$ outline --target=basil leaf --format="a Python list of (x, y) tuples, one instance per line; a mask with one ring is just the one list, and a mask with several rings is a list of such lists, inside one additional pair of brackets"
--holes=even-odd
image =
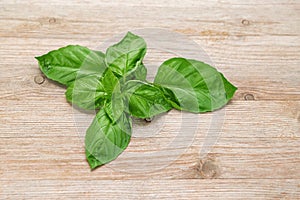
[(153, 85), (149, 83), (144, 82), (135, 80), (131, 80), (126, 83), (123, 89), (123, 92), (128, 106), (127, 110), (132, 116), (140, 118), (149, 118), (161, 113), (169, 111), (172, 107), (170, 103), (168, 103), (160, 89)]
[(122, 98), (115, 98), (113, 99), (105, 102), (104, 107), (105, 111), (109, 117), (112, 122), (115, 123), (120, 117), (123, 114), (124, 110), (124, 102)]
[(108, 68), (105, 73), (101, 81), (104, 87), (107, 97), (104, 108), (107, 114), (113, 122), (114, 122), (119, 119), (124, 110), (124, 105), (123, 100), (121, 94), (120, 86), (120, 82), (119, 80), (109, 68)]
[(66, 98), (70, 103), (71, 103), (76, 105), (81, 108), (90, 110), (94, 109), (98, 109), (102, 107), (103, 105), (104, 100), (106, 97), (106, 93), (102, 83), (100, 81), (98, 77), (94, 75), (88, 75), (90, 76), (85, 76), (77, 79), (68, 87), (66, 93), (65, 92)]
[(144, 65), (143, 63), (139, 64), (134, 70), (135, 71), (133, 71), (126, 76), (126, 80), (128, 81), (129, 80), (138, 80), (145, 81), (146, 79), (147, 73), (147, 69)]
[(101, 80), (101, 82), (103, 85), (106, 92), (108, 98), (111, 98), (112, 94), (117, 86), (119, 89), (120, 85), (119, 87), (120, 84), (118, 79), (108, 67), (103, 77)]
[(95, 118), (86, 133), (85, 141), (86, 155), (88, 161), (92, 169), (107, 163), (115, 159), (128, 145), (130, 141), (131, 133), (131, 126), (132, 128), (131, 120), (124, 112), (116, 123), (112, 123), (105, 110), (101, 109), (97, 114)]
[(142, 61), (145, 55), (146, 51), (146, 44), (143, 38), (140, 37), (131, 33), (132, 32), (128, 32), (126, 36), (118, 43), (108, 48), (106, 52), (106, 61), (111, 70), (115, 73), (121, 76), (125, 75), (130, 71), (137, 67)]
[(231, 99), (233, 98), (235, 92), (238, 88), (236, 87), (227, 80), (221, 72), (220, 74), (221, 76), (223, 81), (224, 87), (226, 94), (226, 98), (227, 102), (226, 103)]
[(85, 47), (77, 45), (70, 45), (59, 49), (51, 51), (44, 55), (35, 58), (38, 60), (41, 71), (49, 78), (62, 84), (68, 86), (77, 78), (87, 75), (96, 75), (100, 78), (106, 67), (104, 57), (106, 56), (101, 52), (97, 51), (93, 51)]
[(232, 98), (237, 88), (233, 85), (220, 73), (214, 68), (209, 65), (199, 61), (182, 58), (173, 58), (164, 62), (160, 67), (155, 78), (154, 83), (161, 86), (166, 96), (170, 101), (174, 108), (187, 111), (194, 112), (194, 113), (211, 111), (222, 107)]

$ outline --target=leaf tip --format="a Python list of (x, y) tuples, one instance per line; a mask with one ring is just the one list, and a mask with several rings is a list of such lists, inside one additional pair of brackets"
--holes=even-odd
[(34, 58), (39, 61), (40, 61), (42, 56), (35, 56)]
[(89, 166), (90, 166), (90, 170), (93, 171), (99, 167), (103, 165), (104, 164), (97, 163), (99, 162), (93, 162), (95, 161), (91, 162), (88, 160)]
[(127, 35), (136, 35), (134, 34), (133, 33), (129, 31), (128, 30)]
[(91, 172), (92, 171), (99, 167), (103, 165), (103, 163), (102, 163), (98, 160), (86, 149), (86, 159), (90, 167)]

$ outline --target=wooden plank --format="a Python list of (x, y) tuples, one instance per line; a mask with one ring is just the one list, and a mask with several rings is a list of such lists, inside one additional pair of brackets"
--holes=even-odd
[(115, 181), (109, 180), (105, 181), (101, 180), (85, 181), (80, 180), (68, 181), (52, 180), (1, 182), (3, 189), (3, 197), (8, 198), (25, 197), (29, 199), (41, 197), (42, 194), (44, 199), (54, 199), (64, 197), (70, 199), (119, 199), (183, 199), (181, 200), (200, 199), (204, 198), (207, 199), (296, 199), (300, 196), (299, 189), (299, 180), (292, 179), (280, 180), (274, 178), (270, 184), (270, 179), (256, 180), (239, 180), (235, 179), (221, 180), (223, 179), (213, 180), (190, 179), (181, 181), (175, 180), (139, 180)]
[[(247, 5), (233, 3), (209, 2), (199, 1), (189, 4), (184, 2), (174, 4), (167, 2), (160, 2), (154, 8), (149, 1), (141, 1), (127, 5), (120, 2), (116, 3), (92, 3), (90, 4), (76, 1), (78, 8), (81, 6), (85, 8), (80, 10), (80, 16), (74, 5), (75, 2), (59, 3), (64, 6), (58, 7), (55, 3), (46, 5), (41, 2), (32, 4), (30, 8), (25, 6), (28, 3), (6, 3), (3, 8), (0, 17), (5, 20), (26, 19), (30, 22), (27, 26), (22, 26), (22, 22), (18, 24), (11, 23), (11, 27), (16, 27), (18, 31), (14, 31), (10, 29), (9, 33), (22, 34), (29, 36), (28, 33), (41, 36), (44, 31), (50, 31), (54, 34), (61, 35), (65, 32), (51, 30), (47, 29), (49, 25), (58, 26), (59, 30), (70, 31), (74, 36), (78, 36), (98, 30), (102, 30), (102, 32), (110, 33), (128, 29), (128, 26), (132, 27), (148, 27), (153, 25), (154, 19), (157, 27), (172, 27), (178, 29), (178, 24), (180, 24), (180, 29), (189, 30), (192, 28), (203, 28), (201, 25), (218, 27), (222, 26), (222, 30), (237, 24), (250, 34), (255, 35), (259, 34), (272, 33), (277, 35), (282, 33), (292, 35), (299, 35), (297, 24), (299, 19), (298, 10), (299, 12), (299, 2), (290, 2), (289, 4), (275, 3), (276, 2), (262, 4), (254, 8), (255, 3), (251, 3)], [(240, 23), (245, 18), (250, 21), (247, 28)], [(93, 27), (89, 25), (94, 22), (99, 22), (100, 27)], [(49, 24), (49, 17), (55, 17), (55, 24), (53, 20)], [(200, 8), (207, 12), (199, 12)], [(77, 26), (68, 23), (70, 22), (76, 23)], [(290, 20), (286, 16), (295, 19)], [(168, 21), (158, 20), (162, 18)], [(17, 10), (23, 11), (14, 13)], [(81, 27), (79, 22), (83, 22)], [(101, 17), (97, 17), (100, 13)], [(25, 29), (25, 33), (21, 30)]]
[(207, 162), (207, 165), (213, 170), (217, 170), (213, 178), (223, 178), (228, 179), (239, 178), (243, 179), (292, 178), (300, 179), (299, 159), (299, 139), (267, 138), (220, 138), (207, 154), (201, 156), (200, 152), (203, 148), (204, 139), (196, 139), (191, 141), (187, 138), (180, 138), (181, 142), (178, 147), (169, 143), (175, 140), (174, 138), (133, 138), (129, 146), (123, 154), (116, 160), (90, 173), (84, 154), (83, 142), (77, 137), (66, 137), (30, 138), (2, 138), (0, 144), (3, 147), (6, 143), (6, 148), (2, 150), (1, 154), (3, 158), (1, 162), (2, 180), (10, 180), (12, 176), (16, 180), (26, 180), (37, 179), (41, 180), (49, 178), (62, 180), (93, 179), (130, 179), (158, 178), (187, 179), (203, 177), (207, 170), (203, 169), (203, 163)]

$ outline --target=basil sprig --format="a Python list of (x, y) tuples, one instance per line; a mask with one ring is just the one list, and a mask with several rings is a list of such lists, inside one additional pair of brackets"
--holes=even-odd
[(83, 109), (98, 110), (95, 118), (86, 133), (85, 141), (86, 157), (92, 169), (107, 163), (115, 159), (123, 152), (130, 142), (132, 125), (131, 116), (139, 118), (150, 118), (161, 113), (167, 112), (173, 108), (196, 113), (211, 111), (221, 108), (232, 98), (237, 88), (233, 85), (219, 72), (213, 67), (200, 61), (183, 58), (172, 58), (164, 62), (160, 67), (153, 83), (146, 81), (147, 70), (143, 63), (143, 59), (146, 53), (147, 46), (143, 38), (128, 32), (126, 36), (118, 43), (108, 48), (105, 54), (79, 45), (70, 45), (37, 57), (41, 71), (50, 79), (67, 86), (66, 99), (73, 104)]

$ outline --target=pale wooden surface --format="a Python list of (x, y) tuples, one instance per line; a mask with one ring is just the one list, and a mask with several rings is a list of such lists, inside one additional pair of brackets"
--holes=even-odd
[[(258, 1), (221, 0), (217, 1), (196, 1), (192, 0), (178, 1), (145, 0), (137, 1), (127, 0), (118, 2), (102, 1), (10, 1), (0, 0), (0, 7), (0, 131), (0, 198), (19, 199), (45, 198), (122, 199), (189, 199), (210, 198), (247, 199), (251, 198), (268, 199), (300, 199), (300, 193), (300, 66), (300, 4), (299, 0), (279, 1), (274, 0)], [(164, 28), (184, 34), (198, 43), (208, 54), (229, 80), (240, 88), (232, 102), (225, 108), (226, 114), (220, 137), (207, 156), (200, 159), (199, 152), (205, 138), (203, 134), (208, 129), (212, 114), (200, 115), (201, 122), (190, 146), (174, 161), (164, 168), (144, 173), (132, 173), (120, 170), (135, 163), (135, 157), (121, 158), (113, 162), (121, 164), (116, 169), (112, 163), (91, 172), (85, 160), (82, 139), (78, 136), (72, 108), (65, 100), (63, 88), (48, 80), (41, 84), (36, 84), (34, 78), (41, 74), (33, 57), (68, 44), (79, 44), (94, 48), (100, 43), (119, 33), (134, 29), (149, 27)], [(166, 131), (157, 136), (133, 138), (126, 152), (150, 152), (172, 138), (172, 132)], [(151, 158), (147, 169), (154, 168), (168, 158), (168, 152)], [(175, 119), (181, 114), (172, 111), (167, 119)]]

